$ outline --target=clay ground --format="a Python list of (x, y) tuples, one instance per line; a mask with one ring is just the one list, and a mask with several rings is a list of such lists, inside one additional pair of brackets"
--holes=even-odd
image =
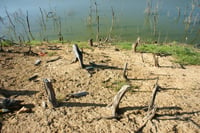
[[(1, 88), (8, 90), (14, 94), (18, 95), (15, 99), (24, 100), (23, 104), (28, 108), (32, 108), (32, 113), (17, 113), (17, 112), (1, 114), (1, 119), (2, 127), (1, 132), (6, 133), (14, 133), (29, 132), (33, 133), (40, 132), (81, 133), (131, 133), (137, 130), (141, 125), (146, 114), (146, 109), (150, 101), (154, 84), (156, 83), (156, 78), (159, 77), (158, 83), (162, 88), (157, 94), (155, 103), (158, 109), (153, 120), (148, 122), (141, 132), (150, 133), (148, 132), (159, 133), (196, 133), (200, 132), (200, 66), (185, 66), (186, 69), (182, 69), (178, 64), (172, 62), (173, 58), (169, 56), (167, 57), (159, 57), (160, 68), (154, 67), (153, 58), (152, 54), (146, 53), (143, 54), (144, 63), (142, 59), (141, 53), (133, 53), (130, 51), (118, 50), (113, 46), (107, 45), (99, 47), (87, 48), (83, 49), (84, 63), (89, 65), (89, 61), (105, 67), (97, 68), (91, 76), (85, 69), (81, 69), (79, 63), (70, 64), (74, 58), (72, 47), (68, 44), (57, 44), (61, 50), (47, 50), (47, 45), (33, 47), (33, 52), (48, 52), (43, 56), (24, 56), (23, 53), (29, 49), (17, 46), (7, 47), (3, 49), (9, 49), (13, 51), (19, 51), (22, 53), (10, 53), (6, 52), (0, 53), (0, 76)], [(130, 84), (132, 87), (125, 95), (121, 101), (119, 113), (122, 118), (118, 120), (112, 119), (108, 120), (103, 118), (98, 120), (98, 118), (110, 116), (112, 111), (105, 106), (110, 103), (117, 92), (123, 84)], [(59, 105), (56, 109), (51, 109), (49, 105), (46, 110), (42, 107), (42, 103), (47, 101), (47, 98), (43, 82), (43, 78), (48, 78), (53, 81), (53, 85)], [(66, 99), (66, 95), (86, 90), (89, 94), (83, 97)], [(128, 62), (128, 74), (129, 82), (125, 82), (122, 75), (125, 62)], [(59, 60), (47, 63), (46, 61), (57, 56), (62, 57)], [(29, 81), (28, 79), (35, 74), (39, 75), (36, 81)], [(40, 65), (36, 66), (34, 64), (38, 58), (42, 61)]]

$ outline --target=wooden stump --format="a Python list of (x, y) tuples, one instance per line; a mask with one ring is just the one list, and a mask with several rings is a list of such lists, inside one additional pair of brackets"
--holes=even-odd
[(48, 97), (49, 102), (51, 103), (53, 107), (57, 107), (58, 105), (56, 98), (56, 96), (52, 85), (51, 81), (47, 79), (43, 79), (44, 84), (46, 92), (46, 93)]
[(89, 42), (89, 44), (92, 48), (93, 44), (93, 39), (90, 39)]
[(79, 48), (78, 48), (77, 44), (74, 44), (73, 47), (73, 51), (75, 55), (75, 61), (73, 62), (79, 61), (81, 68), (84, 68), (83, 59), (83, 55)]
[(126, 72), (128, 63), (125, 63), (123, 71), (123, 78), (127, 81), (128, 79), (127, 74), (127, 70)]
[(127, 91), (129, 88), (130, 90), (130, 85), (123, 85), (122, 87), (115, 96), (111, 104), (108, 105), (108, 107), (111, 107), (112, 111), (112, 117), (116, 117), (119, 115), (117, 113), (119, 108), (119, 104), (122, 98)]
[(158, 56), (157, 57), (155, 53), (153, 53), (153, 55), (154, 63), (155, 67), (160, 67), (159, 63)]
[(133, 52), (136, 53), (137, 51), (137, 46), (139, 45), (140, 41), (140, 37), (138, 37), (135, 43), (136, 44), (132, 44)]

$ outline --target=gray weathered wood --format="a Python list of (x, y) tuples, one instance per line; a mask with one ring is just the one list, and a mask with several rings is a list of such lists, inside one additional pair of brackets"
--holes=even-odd
[(127, 81), (128, 80), (127, 75), (127, 70), (126, 72), (128, 63), (125, 63), (123, 71), (123, 78)]
[(71, 47), (73, 47), (73, 51), (75, 55), (75, 59), (76, 57), (75, 61), (77, 61), (78, 60), (80, 64), (81, 68), (84, 68), (83, 60), (83, 56), (82, 53), (78, 47), (77, 44), (75, 44)]
[(55, 57), (46, 61), (47, 63), (56, 61), (62, 58), (59, 56), (57, 57)]
[(140, 38), (139, 36), (134, 44), (132, 44), (133, 52), (135, 52), (136, 54), (137, 50), (137, 46), (138, 46), (140, 42)]
[(48, 99), (50, 103), (51, 103), (53, 107), (57, 107), (58, 105), (56, 98), (56, 96), (52, 85), (51, 81), (47, 79), (43, 79), (44, 84), (46, 92), (47, 96), (48, 94)]
[(160, 88), (158, 84), (158, 80), (157, 79), (155, 86), (154, 84), (154, 89), (152, 93), (152, 95), (150, 103), (148, 107), (148, 111), (150, 111), (154, 108), (154, 104), (157, 92), (158, 92), (159, 88)]
[(118, 117), (117, 112), (119, 108), (119, 104), (122, 98), (127, 91), (129, 88), (130, 90), (130, 85), (123, 85), (122, 87), (115, 96), (111, 104), (108, 105), (108, 107), (111, 107), (112, 111), (112, 115), (113, 117), (117, 117), (117, 115)]

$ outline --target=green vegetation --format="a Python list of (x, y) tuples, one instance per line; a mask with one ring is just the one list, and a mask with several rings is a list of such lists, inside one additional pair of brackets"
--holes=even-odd
[(132, 43), (130, 42), (119, 42), (112, 44), (114, 45), (120, 49), (129, 50), (133, 49), (132, 48)]
[(196, 49), (192, 48), (191, 46), (181, 45), (174, 44), (172, 45), (162, 45), (148, 44), (144, 44), (146, 45), (142, 45), (138, 46), (137, 50), (140, 52), (158, 53), (163, 54), (167, 54), (171, 55), (175, 58), (175, 62), (178, 63), (186, 65), (200, 65), (200, 52)]
[[(178, 63), (185, 65), (200, 65), (200, 52), (196, 49), (189, 45), (185, 45), (173, 43), (171, 45), (165, 44), (167, 45), (149, 44), (143, 44), (138, 46), (137, 49), (138, 52), (150, 53), (154, 53), (167, 54), (171, 55), (175, 58), (175, 62)], [(116, 46), (120, 49), (129, 50), (133, 49), (132, 48), (132, 43), (128, 42), (119, 42), (117, 43), (112, 44)]]

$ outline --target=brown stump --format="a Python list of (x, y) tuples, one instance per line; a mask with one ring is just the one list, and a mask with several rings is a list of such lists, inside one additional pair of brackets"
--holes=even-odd
[(56, 96), (53, 88), (52, 83), (51, 81), (47, 79), (43, 79), (44, 84), (46, 92), (46, 93), (48, 97), (49, 102), (51, 103), (53, 107), (57, 107), (58, 105), (56, 98)]

